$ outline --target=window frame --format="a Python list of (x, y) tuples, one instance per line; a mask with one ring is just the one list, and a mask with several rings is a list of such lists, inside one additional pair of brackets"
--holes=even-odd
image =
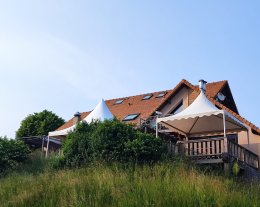
[(115, 101), (114, 104), (114, 105), (118, 105), (123, 103), (125, 99), (119, 99)]
[(165, 90), (164, 92), (160, 92), (156, 97), (157, 98), (163, 98), (167, 93)]
[(152, 98), (153, 94), (146, 94), (148, 95), (144, 95), (142, 99), (143, 100), (148, 100)]
[[(134, 120), (139, 117), (140, 113), (132, 113), (134, 114), (129, 114), (122, 119), (122, 121), (130, 121)], [(129, 116), (135, 116), (132, 118), (128, 118), (126, 117), (131, 117)]]

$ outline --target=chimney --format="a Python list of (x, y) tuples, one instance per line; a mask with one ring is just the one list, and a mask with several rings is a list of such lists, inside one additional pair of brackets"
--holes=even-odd
[(76, 112), (74, 115), (73, 121), (73, 125), (74, 125), (80, 122), (80, 116), (81, 116), (80, 112)]
[(206, 83), (208, 83), (204, 80), (202, 79), (200, 80), (199, 81), (199, 86), (200, 90), (204, 93), (206, 93)]

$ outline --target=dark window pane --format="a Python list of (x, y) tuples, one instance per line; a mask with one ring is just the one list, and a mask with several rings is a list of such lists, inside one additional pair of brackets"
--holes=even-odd
[(131, 115), (127, 115), (123, 120), (124, 121), (128, 121), (136, 119), (140, 114), (129, 114)]
[(150, 95), (145, 95), (142, 100), (147, 100), (151, 98), (152, 96), (152, 94), (148, 94)]

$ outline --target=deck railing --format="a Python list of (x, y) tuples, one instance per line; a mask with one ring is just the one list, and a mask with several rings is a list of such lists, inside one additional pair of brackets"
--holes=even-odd
[[(175, 143), (173, 144), (170, 140), (168, 147), (170, 153), (177, 154), (183, 154), (195, 160), (213, 160), (213, 162), (222, 162), (223, 155), (224, 153), (232, 157), (238, 159), (242, 163), (259, 170), (260, 172), (260, 159), (258, 155), (245, 148), (240, 145), (233, 142), (224, 137), (214, 138), (202, 139), (192, 140), (181, 142)], [(153, 116), (146, 119), (140, 119), (140, 126), (155, 129), (156, 121), (156, 116)], [(163, 130), (159, 125), (159, 131)]]
[(256, 168), (254, 169), (259, 169), (260, 165), (260, 163), (259, 156), (251, 151), (229, 140), (228, 141), (228, 151), (229, 155), (250, 166), (251, 167)]
[(196, 159), (219, 159), (222, 157), (222, 153), (224, 153), (224, 138), (210, 138), (212, 139), (208, 139), (190, 140), (182, 143), (184, 150), (185, 155), (191, 158)]
[(178, 153), (183, 154), (195, 160), (212, 160), (213, 162), (217, 160), (220, 162), (223, 162), (219, 159), (222, 159), (224, 153), (225, 153), (231, 157), (238, 159), (239, 162), (254, 168), (260, 170), (260, 160), (258, 155), (243, 147), (242, 146), (231, 141), (226, 138), (222, 137), (223, 138), (213, 138), (205, 139), (191, 140), (179, 143), (179, 150), (177, 150)]

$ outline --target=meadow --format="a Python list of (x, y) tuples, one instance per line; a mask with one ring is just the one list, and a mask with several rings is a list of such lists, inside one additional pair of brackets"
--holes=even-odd
[(41, 168), (46, 161), (38, 159), (38, 168), (36, 163), (31, 169), (23, 170), (11, 173), (0, 179), (0, 206), (5, 207), (33, 207), (31, 206), (45, 207), (64, 206), (62, 207), (75, 206), (80, 207), (93, 206), (97, 207), (112, 206), (122, 206), (126, 207), (143, 206), (192, 206), (196, 207), (203, 206), (260, 206), (260, 185), (258, 184), (239, 182), (215, 173), (205, 172), (189, 163), (180, 160), (166, 161), (151, 165), (128, 165), (116, 163), (107, 164), (98, 162), (92, 164), (78, 169), (52, 170), (47, 167)]

